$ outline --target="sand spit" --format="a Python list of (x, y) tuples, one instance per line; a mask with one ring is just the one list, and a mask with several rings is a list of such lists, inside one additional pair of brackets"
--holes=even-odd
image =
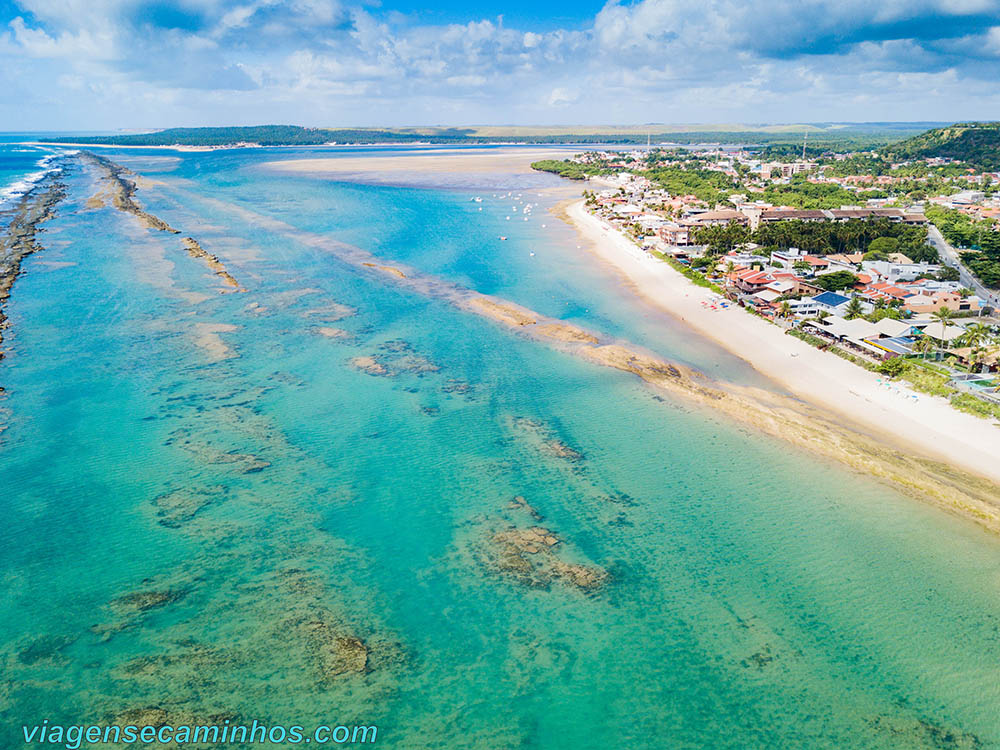
[[(38, 225), (54, 217), (56, 205), (66, 196), (65, 184), (54, 180), (47, 184), (44, 190), (37, 188), (23, 198), (17, 212), (4, 233), (0, 237), (0, 347), (3, 342), (3, 333), (8, 324), (4, 311), (4, 306), (9, 297), (15, 280), (21, 271), (21, 265), (24, 258), (43, 248), (37, 241), (37, 236), (41, 229)], [(0, 360), (5, 355), (0, 348)]]
[[(510, 301), (485, 295), (408, 268), (397, 268), (398, 272), (384, 277), (415, 293), (443, 301), (493, 321), (513, 331), (592, 362), (636, 375), (653, 387), (712, 408), (743, 424), (803, 449), (894, 485), (897, 489), (974, 520), (994, 531), (1000, 532), (1000, 485), (982, 475), (935, 459), (936, 451), (916, 451), (904, 433), (892, 434), (862, 429), (822, 407), (816, 408), (792, 397), (779, 395), (760, 389), (714, 383), (701, 375), (636, 347), (537, 313)], [(263, 228), (283, 234), (310, 247), (324, 250), (350, 266), (371, 268), (381, 266), (380, 259), (362, 249), (219, 200), (201, 198), (207, 203), (255, 221)]]
[(188, 253), (193, 257), (203, 260), (213, 271), (218, 276), (234, 291), (244, 293), (247, 291), (228, 271), (222, 262), (214, 255), (207, 252), (194, 238), (186, 237), (182, 241)]
[[(104, 171), (107, 185), (106, 189), (91, 197), (86, 204), (88, 208), (101, 208), (109, 198), (114, 207), (139, 219), (146, 228), (177, 234), (181, 232), (158, 217), (144, 210), (134, 198), (138, 184), (145, 179), (122, 166), (106, 158), (83, 150), (79, 155), (87, 159)], [(219, 258), (205, 250), (196, 239), (187, 236), (182, 241), (189, 255), (201, 260), (235, 292), (247, 292), (230, 273)]]
[(262, 167), (274, 172), (338, 176), (349, 175), (362, 175), (374, 173), (386, 174), (467, 173), (520, 174), (531, 173), (531, 162), (546, 159), (560, 159), (572, 156), (573, 151), (530, 148), (507, 148), (500, 150), (437, 149), (415, 150), (387, 156), (376, 156), (293, 159), (265, 162)]
[(535, 325), (538, 321), (538, 316), (528, 309), (507, 301), (485, 296), (474, 296), (465, 301), (465, 307), (476, 313), (508, 326), (515, 327)]

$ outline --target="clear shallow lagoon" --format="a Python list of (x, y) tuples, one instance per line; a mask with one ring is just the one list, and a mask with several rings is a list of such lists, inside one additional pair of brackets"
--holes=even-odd
[[(146, 230), (129, 214), (85, 207), (97, 188), (93, 172), (68, 161), (69, 197), (40, 237), (46, 250), (27, 259), (9, 305), (11, 354), (0, 363), (0, 513), (0, 630), (2, 747), (21, 745), (21, 723), (89, 723), (155, 707), (176, 718), (235, 717), (304, 724), (375, 723), (383, 746), (398, 748), (1000, 748), (996, 670), (1000, 659), (1000, 543), (973, 525), (653, 391), (628, 374), (599, 368), (341, 261), (310, 238), (345, 241), (381, 257), (644, 346), (724, 380), (759, 383), (741, 363), (630, 298), (612, 275), (578, 250), (574, 232), (546, 212), (556, 196), (521, 190), (537, 206), (525, 223), (490, 184), (443, 189), (361, 185), (268, 172), (259, 163), (295, 152), (257, 149), (185, 154), (163, 151), (107, 153), (155, 182), (138, 191), (144, 206), (220, 257), (249, 293), (219, 294), (219, 280), (183, 250), (179, 236)], [(517, 573), (496, 536), (538, 525), (559, 538), (555, 551), (525, 556), (539, 567)], [(595, 590), (558, 574), (560, 564), (608, 574)], [(374, 376), (351, 361), (373, 354), (387, 373)]]

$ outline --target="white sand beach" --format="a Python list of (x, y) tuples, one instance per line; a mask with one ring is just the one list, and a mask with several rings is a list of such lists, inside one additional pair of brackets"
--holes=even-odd
[(755, 369), (809, 403), (835, 413), (866, 432), (884, 439), (890, 445), (942, 460), (995, 481), (1000, 481), (1000, 427), (991, 422), (953, 409), (944, 399), (914, 392), (900, 382), (887, 383), (887, 379), (829, 353), (822, 352), (784, 333), (782, 329), (735, 307), (711, 309), (702, 304), (712, 293), (690, 282), (669, 265), (647, 255), (630, 240), (586, 211), (582, 199), (566, 206), (566, 213), (593, 253), (615, 268), (644, 298), (750, 363)]

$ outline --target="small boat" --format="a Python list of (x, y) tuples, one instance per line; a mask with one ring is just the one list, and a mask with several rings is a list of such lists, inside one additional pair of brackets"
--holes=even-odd
[(498, 238), (502, 241), (506, 241), (507, 239), (507, 237), (505, 236), (501, 236)]

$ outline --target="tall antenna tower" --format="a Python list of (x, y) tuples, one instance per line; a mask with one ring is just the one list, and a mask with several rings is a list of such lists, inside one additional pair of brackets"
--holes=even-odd
[(808, 131), (804, 133), (804, 137), (802, 151), (802, 162), (806, 161), (806, 147), (808, 135)]

